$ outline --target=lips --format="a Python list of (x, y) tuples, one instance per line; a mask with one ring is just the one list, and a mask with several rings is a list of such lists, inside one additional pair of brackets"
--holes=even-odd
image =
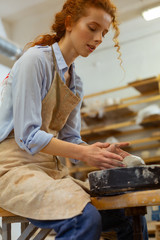
[(97, 48), (93, 45), (91, 45), (87, 44), (88, 47), (91, 52), (92, 52)]

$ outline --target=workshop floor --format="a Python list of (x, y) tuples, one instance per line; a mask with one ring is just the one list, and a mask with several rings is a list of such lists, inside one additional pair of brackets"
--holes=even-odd
[[(54, 240), (55, 238), (53, 236), (49, 236), (44, 240)], [(102, 238), (99, 240), (103, 240), (103, 238)], [(150, 240), (150, 239), (149, 238), (149, 240)], [(151, 240), (152, 240), (152, 239), (151, 238)], [(154, 240), (154, 239), (153, 238), (153, 240)]]
[[(54, 240), (56, 239), (52, 236), (50, 236), (45, 239), (47, 240)], [(149, 240), (156, 240), (156, 238), (149, 238)], [(102, 240), (103, 240), (103, 238), (99, 239)]]

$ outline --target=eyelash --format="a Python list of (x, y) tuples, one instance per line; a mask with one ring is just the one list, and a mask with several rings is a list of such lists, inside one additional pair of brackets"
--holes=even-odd
[(93, 31), (93, 32), (97, 30), (93, 28), (92, 28), (89, 26), (88, 25), (89, 30)]
[[(95, 31), (97, 30), (90, 27), (88, 27), (90, 31), (94, 32)], [(105, 38), (105, 36), (106, 35), (102, 34), (102, 37)]]

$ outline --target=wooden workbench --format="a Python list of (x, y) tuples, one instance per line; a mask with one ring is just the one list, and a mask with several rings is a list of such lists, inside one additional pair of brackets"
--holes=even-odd
[[(99, 210), (104, 210), (119, 209), (124, 208), (126, 211), (127, 215), (131, 215), (133, 216), (134, 226), (134, 239), (137, 240), (143, 240), (141, 228), (140, 215), (145, 215), (146, 213), (146, 207), (149, 206), (153, 206), (160, 205), (160, 191), (159, 189), (157, 190), (149, 190), (133, 192), (126, 193), (119, 195), (114, 196), (98, 197), (92, 197), (91, 200), (92, 204)], [(156, 239), (160, 240), (160, 237)], [(157, 237), (158, 235), (160, 236), (157, 232)], [(160, 232), (160, 227), (159, 230)]]

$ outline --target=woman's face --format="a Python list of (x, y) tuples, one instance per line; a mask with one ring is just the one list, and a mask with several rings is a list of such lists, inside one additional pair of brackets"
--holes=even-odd
[(73, 25), (70, 30), (69, 35), (69, 36), (71, 43), (76, 55), (86, 57), (96, 49), (102, 42), (105, 35), (108, 31), (112, 20), (111, 16), (102, 9), (98, 9), (91, 7), (93, 8), (89, 8), (86, 12), (87, 14), (78, 20), (78, 22), (74, 24)]

